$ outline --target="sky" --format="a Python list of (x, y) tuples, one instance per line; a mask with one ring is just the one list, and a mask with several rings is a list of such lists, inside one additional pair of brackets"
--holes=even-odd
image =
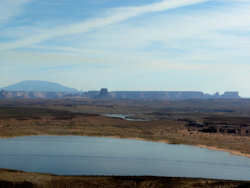
[(129, 90), (202, 91), (208, 93), (231, 91), (239, 91), (241, 96), (250, 97), (250, 43), (250, 0), (103, 0), (0, 0), (0, 88), (24, 80), (40, 80), (56, 82), (81, 90), (96, 90), (105, 87), (111, 90)]

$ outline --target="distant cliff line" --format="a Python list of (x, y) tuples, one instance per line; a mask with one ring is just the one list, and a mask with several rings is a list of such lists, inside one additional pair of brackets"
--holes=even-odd
[(241, 98), (239, 92), (235, 91), (225, 92), (220, 95), (219, 93), (211, 94), (206, 94), (200, 91), (113, 91), (109, 92), (105, 87), (99, 91), (75, 92), (70, 93), (68, 92), (55, 92), (33, 91), (12, 91), (0, 90), (0, 98), (4, 99), (11, 98), (22, 98), (33, 99), (38, 98), (47, 99), (68, 98), (83, 97), (81, 98), (108, 99), (121, 99), (144, 100), (174, 100), (197, 99), (237, 99)]
[(175, 100), (182, 99), (198, 99), (219, 98), (231, 98), (235, 99), (238, 98), (242, 98), (239, 96), (239, 92), (235, 91), (231, 91), (225, 92), (221, 96), (218, 92), (212, 95), (210, 94), (206, 94), (200, 91), (114, 91), (108, 92), (108, 88), (103, 88), (99, 91), (91, 91), (86, 93), (87, 97), (107, 98), (126, 99), (177, 99)]

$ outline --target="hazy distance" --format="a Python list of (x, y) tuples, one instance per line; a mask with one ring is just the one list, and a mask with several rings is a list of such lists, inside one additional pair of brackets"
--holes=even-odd
[(249, 75), (250, 25), (249, 16), (250, 2), (241, 0), (142, 0), (138, 1), (130, 0), (114, 0), (104, 1), (96, 0), (76, 1), (63, 0), (59, 1), (55, 0), (22, 0), (18, 1), (2, 0), (0, 8), (0, 86), (4, 87), (25, 80), (43, 80), (60, 83), (79, 90), (94, 90), (98, 88), (106, 87), (112, 90), (134, 90), (203, 91), (209, 93), (221, 92), (233, 90), (239, 91), (242, 96), (250, 96), (250, 90), (248, 86)]

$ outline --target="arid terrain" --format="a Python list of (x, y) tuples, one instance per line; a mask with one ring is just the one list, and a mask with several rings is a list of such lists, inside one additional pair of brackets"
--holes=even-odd
[[(227, 151), (237, 155), (241, 155), (250, 157), (250, 137), (249, 133), (250, 121), (250, 100), (243, 99), (231, 100), (198, 100), (176, 101), (142, 101), (118, 100), (114, 101), (104, 100), (75, 99), (53, 100), (31, 100), (18, 99), (14, 100), (0, 100), (0, 137), (9, 137), (33, 135), (76, 135), (127, 138), (164, 142), (174, 144), (185, 144)], [(50, 185), (48, 184), (44, 187), (104, 187), (108, 182), (112, 182), (112, 186), (121, 185), (120, 187), (176, 187), (176, 183), (182, 187), (248, 187), (250, 185), (238, 182), (190, 179), (145, 177), (135, 177), (131, 178), (119, 177), (63, 177), (47, 175), (29, 174), (2, 170), (0, 175), (1, 183), (0, 187), (24, 187), (22, 184), (12, 183), (17, 181), (26, 182), (26, 187), (43, 187), (34, 180), (45, 182), (54, 182)], [(104, 114), (124, 114), (133, 119), (142, 119), (146, 121), (130, 121), (120, 118), (105, 117)], [(19, 181), (18, 178), (11, 179), (12, 175), (14, 177), (22, 177)], [(36, 177), (30, 181), (30, 176)]]
[[(96, 136), (142, 139), (152, 141), (161, 141), (176, 144), (182, 144), (197, 145), (203, 147), (215, 148), (230, 151), (234, 153), (249, 156), (250, 152), (250, 119), (249, 110), (250, 104), (249, 100), (242, 99), (236, 100), (222, 100), (215, 101), (211, 100), (191, 101), (108, 101), (76, 99), (67, 99), (63, 100), (10, 100), (8, 101), (4, 100), (0, 102), (0, 137), (8, 137), (30, 135), (42, 135), (46, 134), (53, 135), (73, 135)], [(134, 119), (139, 118), (147, 121), (129, 121), (119, 118), (104, 117), (103, 114), (127, 114)]]

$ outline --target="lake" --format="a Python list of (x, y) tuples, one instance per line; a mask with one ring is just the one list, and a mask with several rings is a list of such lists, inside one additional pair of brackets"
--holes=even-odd
[(60, 175), (142, 175), (163, 176), (186, 177), (197, 177), (242, 180), (250, 180), (250, 159), (245, 157), (231, 155), (225, 152), (210, 150), (191, 146), (179, 145), (173, 145), (162, 143), (124, 139), (72, 136), (29, 136), (25, 137), (18, 137), (14, 138), (0, 139), (0, 168), (17, 169), (32, 172), (52, 173)]

